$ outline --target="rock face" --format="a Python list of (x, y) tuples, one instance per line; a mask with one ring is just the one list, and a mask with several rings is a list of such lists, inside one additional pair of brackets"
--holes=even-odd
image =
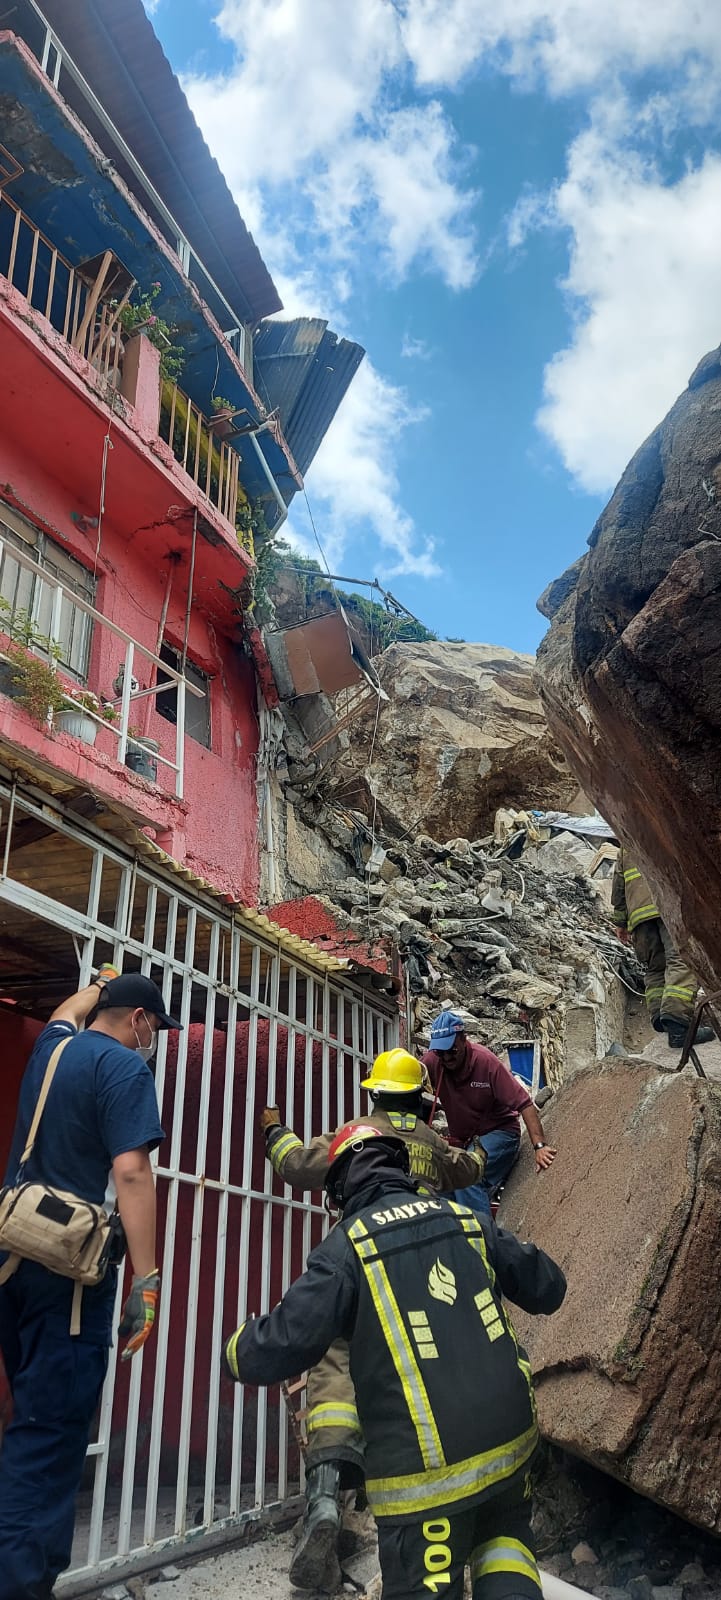
[(716, 1534), (721, 1532), (721, 1288), (717, 1266), (721, 1244), (721, 1088), (686, 1073), (679, 1077), (639, 1063), (611, 1058), (565, 1084), (544, 1111), (547, 1133), (559, 1151), (553, 1170), (536, 1178), (530, 1151), (525, 1151), (505, 1194), (500, 1221), (524, 1237), (536, 1239), (565, 1268), (569, 1287), (565, 1304), (554, 1317), (534, 1319), (514, 1310), (514, 1324), (535, 1368), (541, 1429), (552, 1441), (626, 1481), (632, 1488)]
[(590, 537), (590, 553), (548, 588), (538, 605), (553, 622), (539, 654), (538, 685), (550, 724), (584, 788), (634, 851), (655, 887), (667, 922), (708, 988), (721, 988), (721, 930), (717, 912), (721, 887), (721, 543), (721, 349), (702, 360), (683, 395), (634, 458)]
[[(343, 757), (343, 795), (370, 810), (376, 796), (385, 822), (403, 833), (425, 831), (437, 838), (477, 838), (490, 831), (498, 804), (566, 808), (579, 789), (547, 727), (533, 679), (533, 658), (489, 645), (438, 643), (395, 644), (374, 661), (390, 701), (383, 705), (374, 739), (375, 708), (352, 727), (349, 753)], [(373, 751), (370, 777), (365, 775)]]

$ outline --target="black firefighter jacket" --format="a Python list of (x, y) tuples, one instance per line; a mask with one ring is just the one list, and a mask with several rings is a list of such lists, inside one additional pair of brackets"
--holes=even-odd
[(226, 1342), (225, 1369), (239, 1382), (268, 1385), (314, 1366), (337, 1337), (347, 1338), (358, 1411), (366, 1442), (366, 1480), (369, 1505), (376, 1517), (416, 1522), (432, 1512), (466, 1509), (497, 1492), (531, 1460), (538, 1438), (530, 1368), (517, 1342), (501, 1295), (532, 1313), (556, 1311), (567, 1288), (563, 1272), (548, 1256), (453, 1201), (419, 1195), (411, 1179), (389, 1172), (386, 1180), (363, 1185), (345, 1206), (343, 1220), (309, 1256), (306, 1270), (271, 1314), (249, 1321)]

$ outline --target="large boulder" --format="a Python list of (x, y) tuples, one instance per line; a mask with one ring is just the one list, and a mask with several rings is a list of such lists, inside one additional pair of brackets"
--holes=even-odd
[(376, 728), (375, 704), (351, 729), (350, 751), (344, 755), (339, 777), (345, 801), (371, 811), (377, 800), (384, 823), (402, 833), (425, 832), (442, 841), (458, 836), (474, 839), (490, 832), (498, 805), (563, 809), (573, 800), (579, 788), (548, 728), (533, 680), (533, 658), (504, 648), (481, 644), (437, 642), (393, 644), (374, 662), (389, 700), (382, 706)]
[(721, 988), (721, 930), (717, 910), (721, 897), (721, 509), (721, 349), (702, 360), (683, 395), (633, 459), (590, 537), (590, 552), (547, 590), (538, 605), (553, 622), (539, 653), (538, 684), (549, 722), (584, 788), (635, 854), (654, 886), (666, 921), (709, 988)]
[(678, 1076), (650, 1065), (612, 1057), (567, 1082), (544, 1111), (547, 1135), (559, 1149), (552, 1171), (538, 1176), (528, 1147), (507, 1187), (500, 1222), (544, 1247), (562, 1266), (568, 1278), (567, 1298), (556, 1316), (536, 1319), (514, 1310), (513, 1321), (535, 1371), (541, 1429), (553, 1442), (627, 1482), (635, 1490), (717, 1534), (721, 1530), (721, 1087), (687, 1073)]

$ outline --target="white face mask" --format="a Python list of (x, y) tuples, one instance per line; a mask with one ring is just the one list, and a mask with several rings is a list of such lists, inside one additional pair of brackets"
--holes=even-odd
[(157, 1033), (152, 1027), (145, 1013), (143, 1012), (143, 1019), (147, 1025), (150, 1036), (150, 1042), (146, 1045), (141, 1044), (137, 1031), (133, 1024), (133, 1030), (136, 1041), (136, 1052), (141, 1056), (144, 1061), (148, 1062), (152, 1057), (155, 1052), (157, 1044)]

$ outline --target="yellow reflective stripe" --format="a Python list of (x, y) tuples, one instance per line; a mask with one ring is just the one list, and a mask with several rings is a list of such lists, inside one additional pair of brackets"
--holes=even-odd
[(417, 1435), (424, 1467), (441, 1466), (445, 1460), (436, 1423), (421, 1374), (383, 1263), (379, 1260), (369, 1261), (363, 1259), (357, 1243), (353, 1241), (356, 1250), (360, 1257), (374, 1304), (404, 1395)]
[(268, 1158), (277, 1174), (281, 1175), (281, 1165), (292, 1149), (303, 1148), (302, 1142), (293, 1132), (289, 1131), (273, 1142), (268, 1153)]
[(387, 1114), (392, 1125), (397, 1131), (414, 1131), (416, 1124), (418, 1118), (414, 1115), (392, 1111), (388, 1111)]
[(470, 1208), (463, 1206), (456, 1202), (450, 1201), (451, 1208), (459, 1217), (463, 1231), (469, 1244), (480, 1254), (491, 1285), (495, 1286), (495, 1272), (488, 1257), (483, 1231), (476, 1215)]
[(504, 1445), (434, 1471), (386, 1479), (368, 1479), (366, 1485), (370, 1509), (375, 1517), (412, 1515), (450, 1505), (486, 1490), (510, 1477), (530, 1459), (538, 1443), (538, 1432), (535, 1422), (526, 1432)]
[(647, 999), (654, 998), (660, 998), (664, 992), (664, 985), (652, 986), (647, 986), (645, 991)]
[(363, 1240), (354, 1241), (354, 1247), (358, 1255), (363, 1259), (367, 1259), (378, 1255), (378, 1250), (375, 1241), (371, 1238)]
[(662, 992), (664, 995), (686, 999), (693, 999), (696, 989), (678, 985), (672, 985), (664, 988)]
[(245, 1321), (229, 1339), (226, 1344), (225, 1353), (227, 1363), (236, 1379), (240, 1378), (237, 1363), (237, 1344), (246, 1324)]
[(623, 874), (624, 882), (628, 883), (631, 881), (640, 879), (641, 875), (640, 870), (634, 868), (624, 870)]
[(326, 1403), (315, 1405), (308, 1411), (306, 1419), (306, 1432), (310, 1433), (326, 1427), (340, 1427), (360, 1433), (361, 1429), (358, 1414), (354, 1405), (347, 1403), (340, 1402), (336, 1403)]
[(368, 1230), (360, 1217), (348, 1228), (348, 1237), (353, 1241), (367, 1236)]
[(536, 1561), (531, 1551), (517, 1539), (500, 1537), (478, 1547), (471, 1555), (471, 1574), (474, 1582), (492, 1573), (515, 1572), (523, 1575), (540, 1588), (541, 1583)]
[(630, 931), (634, 931), (637, 925), (642, 921), (655, 919), (659, 917), (658, 909), (654, 903), (649, 903), (630, 912), (629, 917), (628, 924)]

